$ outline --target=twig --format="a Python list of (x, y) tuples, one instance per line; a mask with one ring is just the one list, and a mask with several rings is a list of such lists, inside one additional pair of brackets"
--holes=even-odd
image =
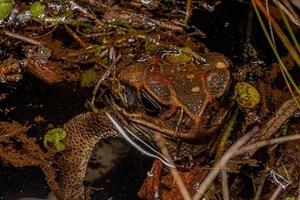
[[(184, 200), (192, 200), (190, 195), (187, 189), (176, 168), (173, 168), (169, 167), (171, 173), (178, 188)], [(168, 159), (171, 164), (175, 165), (168, 151), (166, 146), (165, 145), (165, 140), (160, 135), (156, 134), (155, 137), (156, 144), (158, 145), (161, 150), (162, 154)]]
[(91, 103), (93, 106), (96, 96), (96, 95), (102, 82), (110, 75), (111, 71), (115, 68), (116, 62), (117, 62), (119, 58), (117, 57), (116, 59), (115, 50), (113, 47), (111, 47), (109, 53), (109, 60), (110, 64), (108, 68), (105, 72), (100, 78), (94, 88), (92, 92), (92, 98)]
[(182, 32), (183, 31), (183, 27), (184, 25), (176, 23), (178, 24), (175, 24), (175, 22), (166, 22), (153, 19), (149, 18), (150, 19), (146, 19), (153, 23), (162, 28), (165, 29), (169, 30)]
[(99, 26), (103, 26), (103, 23), (95, 16), (91, 14), (83, 8), (73, 1), (68, 2), (73, 6), (74, 6), (74, 8), (78, 10), (88, 17), (95, 20), (96, 22)]
[(296, 18), (284, 5), (277, 0), (273, 0), (274, 3), (281, 9), (282, 9), (282, 10), (289, 18), (293, 23), (299, 27), (300, 27), (300, 23), (299, 18)]
[(247, 142), (251, 137), (259, 131), (259, 127), (258, 126), (254, 126), (247, 134), (237, 140), (228, 150), (216, 164), (213, 169), (208, 175), (202, 183), (193, 198), (193, 200), (198, 200), (203, 196), (205, 192), (208, 188), (211, 183), (212, 183), (219, 173), (221, 169), (221, 168), (225, 166), (229, 160), (241, 146)]
[[(275, 114), (261, 130), (255, 137), (248, 142), (248, 144), (253, 144), (260, 140), (265, 140), (270, 138), (282, 125), (284, 123), (293, 115), (298, 108), (295, 99), (291, 99), (283, 103), (280, 107)], [(252, 151), (247, 152), (247, 157), (251, 157), (260, 147), (259, 145), (257, 148), (253, 148)], [(299, 103), (300, 97), (296, 97), (296, 101), (298, 101)]]
[(66, 30), (75, 40), (76, 41), (79, 43), (81, 47), (87, 47), (87, 46), (86, 42), (77, 35), (69, 26), (65, 24), (64, 26)]
[(263, 171), (261, 176), (259, 185), (257, 190), (255, 196), (254, 200), (259, 200), (261, 196), (262, 190), (265, 183), (266, 178), (270, 170), (269, 166), (268, 168), (268, 163), (265, 167), (264, 171)]
[(32, 38), (37, 39), (42, 38), (50, 35), (51, 34), (57, 29), (58, 25), (57, 25), (55, 26), (51, 29), (51, 30), (46, 33), (41, 35), (35, 36)]
[(84, 35), (82, 36), (88, 38), (93, 37), (97, 37), (111, 35), (115, 33), (112, 31), (108, 32), (103, 32), (99, 33), (85, 34), (81, 33)]
[(300, 138), (300, 134), (293, 134), (295, 135), (284, 136), (273, 139), (260, 141), (253, 144), (248, 145), (243, 147), (236, 152), (235, 151), (234, 156), (240, 155), (245, 153), (252, 152), (254, 149), (255, 151), (264, 146), (275, 144), (278, 144), (283, 143), (289, 141), (295, 140), (299, 140)]
[(276, 200), (280, 193), (281, 193), (282, 188), (279, 184), (278, 186), (272, 195), (269, 200)]
[(222, 175), (222, 185), (223, 199), (226, 200), (230, 200), (229, 190), (228, 185), (228, 175), (226, 169), (226, 167), (222, 167), (221, 173)]
[(298, 21), (299, 23), (300, 21), (299, 20), (299, 16), (295, 10), (294, 8), (289, 1), (290, 0), (283, 0), (283, 3), (291, 13)]
[(4, 34), (11, 37), (21, 40), (28, 43), (36, 45), (41, 45), (39, 46), (43, 45), (42, 43), (38, 41), (27, 37), (19, 34), (8, 31), (4, 31)]
[[(279, 184), (278, 186), (272, 195), (269, 200), (276, 200), (280, 194), (282, 190), (282, 189), (286, 189), (281, 185)], [(288, 171), (288, 175), (292, 174), (294, 171), (296, 167), (294, 162), (289, 169)]]

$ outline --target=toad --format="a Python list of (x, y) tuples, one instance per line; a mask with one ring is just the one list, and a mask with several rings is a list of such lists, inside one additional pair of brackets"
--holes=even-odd
[(222, 54), (210, 52), (206, 53), (199, 53), (187, 47), (172, 47), (168, 49), (145, 52), (137, 61), (126, 64), (118, 64), (119, 68), (108, 77), (103, 85), (106, 89), (102, 98), (106, 100), (107, 106), (96, 113), (88, 112), (74, 117), (63, 126), (68, 136), (63, 140), (67, 150), (60, 153), (57, 163), (60, 173), (59, 178), (60, 190), (55, 192), (59, 199), (81, 199), (84, 192), (83, 182), (89, 160), (96, 143), (111, 138), (117, 138), (121, 137), (105, 113), (110, 113), (128, 129), (148, 143), (154, 143), (154, 137), (157, 133), (166, 139), (166, 145), (173, 159), (182, 160), (196, 156), (205, 149), (208, 139), (222, 124), (229, 109), (223, 100), (231, 81), (230, 66), (230, 61)]

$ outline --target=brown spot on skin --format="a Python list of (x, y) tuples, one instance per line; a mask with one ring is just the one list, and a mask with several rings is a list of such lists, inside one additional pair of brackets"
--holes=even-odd
[(193, 87), (192, 89), (192, 93), (193, 92), (195, 93), (200, 92), (200, 87), (196, 86), (198, 87)]
[(187, 77), (189, 79), (191, 79), (195, 77), (195, 75), (193, 74), (188, 74)]
[(218, 62), (216, 65), (216, 67), (222, 69), (227, 67), (227, 65), (223, 62)]

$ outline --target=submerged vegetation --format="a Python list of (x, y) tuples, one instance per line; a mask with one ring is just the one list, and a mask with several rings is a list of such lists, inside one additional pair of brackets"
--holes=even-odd
[[(22, 167), (37, 167), (42, 170), (50, 189), (58, 199), (69, 199), (72, 193), (72, 199), (95, 199), (104, 197), (109, 184), (98, 190), (97, 182), (90, 183), (83, 181), (85, 173), (102, 167), (92, 163), (98, 158), (91, 156), (94, 146), (99, 140), (97, 134), (111, 125), (102, 126), (98, 124), (109, 121), (105, 113), (118, 120), (131, 139), (146, 156), (149, 150), (152, 155), (157, 154), (147, 177), (135, 177), (142, 183), (141, 189), (129, 198), (154, 199), (238, 199), (299, 199), (300, 167), (299, 115), (300, 101), (299, 75), (300, 71), (300, 46), (298, 42), (300, 31), (299, 5), (296, 0), (272, 1), (251, 0), (243, 2), (233, 1), (179, 1), (157, 0), (109, 1), (20, 1), (0, 0), (0, 171), (12, 167), (11, 174)], [(190, 138), (180, 135), (188, 131), (194, 117), (203, 129), (213, 130), (202, 137)], [(171, 135), (157, 133), (154, 125), (149, 129), (131, 121), (149, 119), (142, 123), (147, 124), (156, 123), (150, 120), (155, 117), (162, 122), (158, 128), (163, 132), (166, 125), (176, 124)], [(248, 13), (239, 19), (225, 7), (241, 4)], [(106, 148), (117, 152), (112, 160), (117, 160), (117, 154), (124, 154), (121, 143), (105, 141), (102, 146), (116, 145)], [(200, 94), (199, 105), (192, 107), (193, 94)], [(139, 79), (148, 69), (150, 73), (149, 83)], [(206, 19), (223, 19), (221, 26), (215, 28), (214, 22)], [(188, 86), (192, 85), (191, 90), (182, 100), (180, 95)], [(180, 92), (172, 83), (174, 76), (182, 87)], [(162, 73), (167, 68), (170, 74), (162, 78), (154, 73)], [(9, 199), (7, 192), (0, 189), (0, 197)], [(139, 71), (143, 62), (148, 64), (146, 71)], [(68, 91), (74, 93), (81, 101), (67, 95)], [(29, 94), (25, 92), (29, 87), (38, 88)], [(199, 114), (193, 116), (192, 110), (200, 109)], [(134, 109), (144, 109), (142, 113), (136, 114)], [(45, 91), (55, 91), (51, 98)], [(205, 69), (199, 72), (194, 69), (200, 66)], [(108, 163), (107, 172), (115, 163)], [(216, 32), (222, 32), (222, 38), (217, 37)], [(226, 80), (228, 73), (231, 72), (231, 80)], [(210, 64), (216, 68), (205, 70)], [(160, 160), (167, 162), (169, 166), (164, 166)], [(23, 107), (30, 111), (23, 114)], [(132, 70), (125, 70), (130, 66), (134, 66)], [(48, 99), (43, 103), (38, 103), (42, 99)], [(1, 176), (2, 181), (10, 178)], [(190, 82), (184, 82), (185, 75)], [(200, 85), (193, 85), (195, 79)], [(144, 135), (135, 134), (137, 130)], [(29, 101), (23, 101), (24, 95)], [(129, 155), (127, 159), (135, 159)], [(175, 66), (171, 71), (169, 66)], [(148, 114), (148, 118), (141, 117)]]

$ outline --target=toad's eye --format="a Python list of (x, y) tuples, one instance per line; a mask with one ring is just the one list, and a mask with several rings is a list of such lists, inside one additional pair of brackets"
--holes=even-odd
[(142, 103), (146, 113), (147, 114), (151, 116), (156, 116), (160, 113), (161, 109), (161, 107), (157, 101), (156, 101), (148, 94), (143, 90), (141, 92), (141, 103)]

